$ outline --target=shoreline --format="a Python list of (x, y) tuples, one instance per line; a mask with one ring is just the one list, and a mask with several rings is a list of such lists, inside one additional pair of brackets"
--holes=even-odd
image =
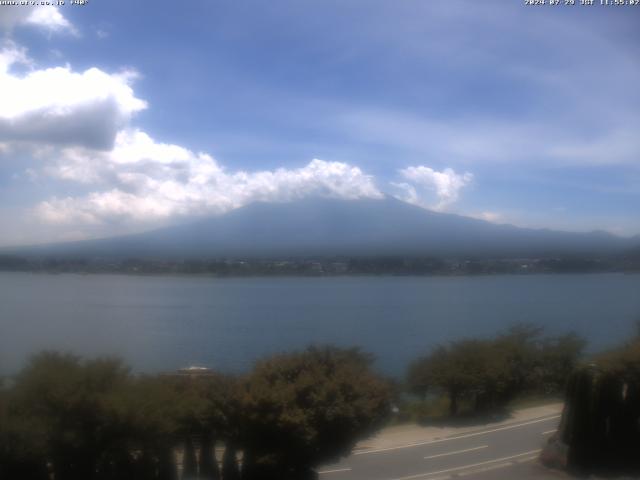
[(294, 274), (290, 273), (276, 274), (228, 274), (224, 275), (212, 273), (157, 272), (103, 271), (57, 271), (35, 270), (0, 270), (0, 274), (24, 274), (56, 276), (61, 275), (92, 276), (121, 276), (147, 278), (167, 277), (174, 278), (248, 279), (275, 278), (311, 278), (316, 279), (327, 278), (471, 278), (494, 277), (519, 277), (542, 276), (567, 276), (626, 275), (640, 275), (640, 270), (585, 271), (551, 272), (498, 272), (476, 273), (427, 273), (423, 274), (409, 273), (356, 273), (334, 274)]

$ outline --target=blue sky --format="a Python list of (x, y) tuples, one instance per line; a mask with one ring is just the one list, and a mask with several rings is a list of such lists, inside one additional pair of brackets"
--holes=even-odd
[(640, 6), (525, 6), (523, 2), (485, 1), (245, 1), (135, 2), (90, 0), (85, 6), (38, 7), (0, 6), (0, 213), (0, 245), (96, 237), (139, 231), (203, 215), (220, 214), (257, 200), (288, 201), (310, 195), (354, 198), (393, 195), (424, 207), (515, 225), (585, 231), (600, 229), (624, 235), (640, 235)]

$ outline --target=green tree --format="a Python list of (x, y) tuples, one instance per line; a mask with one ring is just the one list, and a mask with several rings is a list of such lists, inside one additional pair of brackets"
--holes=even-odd
[(13, 390), (15, 406), (11, 417), (37, 425), (45, 440), (47, 458), (53, 466), (54, 473), (57, 480), (78, 479), (88, 480), (98, 477), (100, 471), (108, 471), (121, 455), (127, 428), (124, 418), (120, 417), (115, 396), (127, 385), (128, 371), (118, 360), (100, 359), (84, 362), (75, 356), (46, 352), (32, 358), (29, 364), (18, 376)]
[(509, 368), (504, 359), (504, 350), (496, 348), (495, 342), (483, 340), (461, 340), (446, 346), (437, 347), (432, 353), (415, 361), (409, 368), (408, 377), (409, 389), (416, 394), (425, 395), (428, 391), (447, 394), (449, 401), (450, 415), (454, 416), (458, 413), (461, 400), (468, 400), (474, 403), (476, 410), (487, 408), (494, 405), (504, 394), (509, 384)]
[[(184, 437), (186, 448), (185, 453), (190, 453), (184, 458), (191, 460), (184, 464), (187, 474), (194, 474), (199, 470), (199, 477), (208, 480), (217, 480), (220, 476), (218, 464), (214, 456), (214, 449), (218, 440), (233, 439), (231, 432), (234, 417), (233, 412), (236, 407), (232, 404), (237, 401), (234, 390), (236, 389), (234, 380), (230, 377), (213, 372), (200, 375), (182, 375), (170, 376), (168, 380), (178, 398), (177, 420), (179, 425), (180, 434)], [(200, 454), (199, 469), (192, 450), (191, 445), (193, 438), (198, 438), (200, 446)]]
[(46, 453), (44, 433), (38, 423), (23, 415), (17, 414), (16, 403), (10, 390), (0, 385), (0, 478), (6, 479), (19, 478), (42, 480), (48, 479), (48, 473), (46, 467)]
[(542, 338), (543, 328), (534, 325), (525, 323), (520, 323), (512, 326), (497, 337), (493, 343), (493, 347), (500, 356), (508, 369), (508, 382), (502, 394), (503, 402), (507, 402), (517, 396), (529, 391), (537, 390), (542, 373), (541, 368), (541, 349), (544, 341)]
[(130, 430), (130, 437), (133, 449), (139, 452), (136, 464), (138, 477), (162, 480), (176, 480), (178, 476), (175, 455), (175, 448), (183, 437), (181, 418), (183, 410), (183, 402), (169, 377), (160, 376), (141, 376), (133, 379), (122, 400), (122, 409), (127, 417)]
[(314, 478), (312, 467), (348, 454), (359, 439), (374, 432), (386, 418), (390, 410), (389, 386), (370, 370), (371, 358), (358, 350), (331, 347), (319, 348), (312, 347), (302, 352), (274, 356), (258, 363), (244, 385), (241, 401), (243, 416), (241, 423), (240, 440), (244, 449), (243, 480), (294, 479)]
[(476, 411), (501, 408), (516, 396), (528, 393), (561, 393), (571, 371), (577, 363), (585, 344), (581, 337), (571, 334), (554, 337), (543, 337), (541, 328), (526, 324), (517, 324), (493, 339), (470, 339), (453, 342), (446, 346), (439, 346), (434, 351), (412, 363), (408, 369), (407, 380), (410, 391), (423, 396), (429, 392), (446, 394), (449, 400), (451, 415), (457, 415), (462, 399), (470, 402)]
[(563, 335), (544, 339), (540, 351), (540, 369), (541, 371), (539, 389), (543, 394), (560, 394), (564, 393), (568, 379), (577, 366), (579, 361), (583, 354), (587, 342), (580, 336), (574, 333), (570, 333)]

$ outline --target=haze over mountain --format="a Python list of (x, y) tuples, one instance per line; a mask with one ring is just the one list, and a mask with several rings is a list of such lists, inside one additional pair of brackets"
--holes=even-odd
[(255, 203), (220, 216), (210, 217), (186, 224), (168, 227), (140, 234), (120, 237), (13, 249), (15, 253), (41, 255), (79, 256), (192, 258), (215, 257), (282, 257), (403, 255), (412, 256), (446, 256), (469, 255), (502, 257), (564, 255), (568, 254), (595, 255), (616, 253), (640, 245), (640, 239), (619, 237), (603, 232), (577, 233), (519, 228), (511, 225), (499, 225), (467, 217), (431, 211), (388, 197), (384, 199), (343, 200), (320, 198), (310, 198), (288, 203)]

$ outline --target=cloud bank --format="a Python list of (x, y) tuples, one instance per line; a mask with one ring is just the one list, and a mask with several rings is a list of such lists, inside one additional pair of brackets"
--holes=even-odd
[[(0, 52), (0, 142), (27, 142), (46, 145), (78, 145), (96, 149), (111, 150), (118, 130), (126, 124), (134, 114), (146, 108), (146, 103), (135, 96), (131, 85), (136, 76), (132, 71), (110, 74), (96, 68), (91, 68), (83, 72), (73, 72), (69, 66), (36, 70), (24, 50), (9, 42)], [(11, 68), (17, 65), (32, 67), (25, 75), (14, 74)]]
[(212, 157), (203, 153), (196, 153), (177, 145), (158, 143), (141, 130), (129, 130), (118, 133), (113, 151), (97, 152), (86, 149), (69, 148), (59, 152), (62, 158), (53, 166), (47, 169), (48, 175), (106, 189), (78, 197), (53, 198), (38, 205), (37, 212), (42, 219), (54, 223), (75, 224), (79, 223), (94, 224), (125, 221), (152, 222), (172, 217), (223, 213), (255, 201), (290, 201), (312, 195), (349, 199), (384, 197), (371, 176), (365, 174), (357, 167), (344, 163), (314, 159), (302, 168), (251, 172), (240, 171), (228, 172)]

